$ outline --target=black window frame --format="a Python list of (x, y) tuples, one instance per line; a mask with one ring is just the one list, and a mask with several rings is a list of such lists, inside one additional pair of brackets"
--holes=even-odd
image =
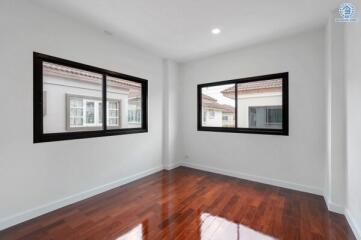
[[(289, 87), (288, 83), (289, 77), (289, 72), (283, 72), (281, 73), (271, 74), (259, 76), (244, 78), (222, 81), (200, 84), (197, 85), (197, 130), (200, 131), (222, 132), (237, 133), (262, 134), (271, 135), (280, 135), (289, 136)], [(267, 80), (272, 80), (274, 79), (282, 79), (282, 129), (251, 128), (241, 128), (237, 127), (238, 121), (237, 117), (238, 105), (238, 84), (250, 82), (260, 81)], [(202, 88), (207, 87), (212, 87), (227, 84), (235, 84), (235, 127), (212, 127), (202, 126)]]
[[(77, 139), (100, 137), (128, 134), (143, 133), (148, 132), (148, 80), (120, 73), (76, 62), (36, 52), (33, 52), (33, 142), (36, 143), (57, 141)], [(142, 109), (141, 124), (142, 124), (140, 128), (134, 128), (114, 129), (107, 127), (107, 118), (106, 114), (103, 114), (103, 124), (101, 130), (71, 132), (51, 133), (44, 133), (43, 130), (43, 62), (47, 62), (57, 64), (82, 70), (94, 72), (103, 76), (102, 83), (102, 97), (103, 103), (107, 101), (107, 81), (106, 77), (109, 76), (118, 78), (139, 83), (141, 84)], [(103, 109), (103, 113), (106, 113), (107, 104), (102, 104)]]

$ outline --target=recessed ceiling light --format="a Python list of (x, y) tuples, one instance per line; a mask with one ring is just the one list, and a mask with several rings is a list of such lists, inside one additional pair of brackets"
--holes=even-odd
[(216, 28), (212, 29), (211, 33), (212, 31), (212, 34), (216, 35), (221, 33), (221, 30), (219, 28)]

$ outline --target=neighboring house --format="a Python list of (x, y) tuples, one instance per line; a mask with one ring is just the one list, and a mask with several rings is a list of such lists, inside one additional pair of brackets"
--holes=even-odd
[(141, 127), (141, 92), (139, 87), (138, 90), (139, 91), (130, 91), (128, 97), (128, 118), (127, 116), (128, 122), (128, 127), (131, 128)]
[(235, 117), (234, 111), (234, 107), (233, 107), (229, 105), (221, 104), (217, 103), (217, 100), (207, 95), (203, 94), (202, 95), (202, 126), (217, 127), (234, 127), (234, 115)]
[[(44, 133), (51, 133), (71, 131), (85, 131), (102, 129), (103, 120), (102, 116), (102, 82), (103, 76), (95, 73), (44, 62), (43, 67), (43, 79)], [(121, 79), (107, 76), (108, 85), (107, 90), (107, 128), (135, 128), (141, 126), (141, 85), (136, 83)]]
[[(238, 127), (249, 128), (265, 128), (282, 129), (282, 79), (276, 79), (274, 80), (260, 81), (238, 84), (237, 95), (238, 93), (238, 114), (237, 119), (238, 123)], [(222, 94), (227, 97), (233, 99), (235, 98), (235, 86), (222, 91)]]

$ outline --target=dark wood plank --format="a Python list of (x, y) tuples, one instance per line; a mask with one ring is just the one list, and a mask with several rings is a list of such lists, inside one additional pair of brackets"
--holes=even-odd
[(356, 240), (344, 216), (329, 212), (322, 197), (315, 195), (210, 173), (182, 167), (173, 170), (160, 172), (123, 186), (98, 195), (4, 230), (0, 232), (0, 240), (41, 239), (51, 240), (112, 239), (177, 239), (225, 239), (229, 240), (238, 239), (288, 239), (292, 240), (303, 239), (329, 239)]

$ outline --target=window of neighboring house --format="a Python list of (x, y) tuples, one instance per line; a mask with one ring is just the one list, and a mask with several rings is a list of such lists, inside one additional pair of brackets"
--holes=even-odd
[(95, 122), (95, 103), (92, 101), (87, 101), (86, 104), (86, 120), (85, 125), (88, 126), (88, 125), (90, 126), (97, 125), (97, 122)]
[[(212, 131), (231, 132), (288, 135), (288, 73), (275, 74), (255, 77), (203, 84), (198, 85), (198, 130), (203, 131)], [(222, 115), (222, 118), (214, 117), (212, 121), (205, 119), (201, 122), (202, 110), (211, 107), (227, 113)]]
[(211, 119), (214, 119), (215, 117), (215, 111), (211, 109), (211, 110), (208, 111), (209, 115), (210, 120)]
[(128, 122), (131, 123), (140, 124), (141, 120), (141, 111), (137, 109), (135, 110), (128, 110)]
[(136, 125), (141, 123), (141, 109), (139, 103), (140, 102), (134, 101), (129, 101), (128, 110), (128, 121), (130, 124), (134, 124)]
[(273, 124), (280, 125), (282, 124), (282, 106), (273, 106), (271, 107), (267, 107), (266, 110), (267, 113), (266, 124), (271, 125), (275, 125)]
[[(109, 116), (109, 120), (107, 124), (108, 127), (114, 129), (128, 129), (141, 128), (143, 123), (142, 116), (143, 112), (142, 99), (142, 87), (140, 83), (137, 83), (112, 76), (107, 76), (106, 79), (109, 87), (107, 89), (107, 95), (109, 103), (108, 112)], [(122, 102), (122, 106), (119, 104), (121, 103), (111, 102), (111, 98), (115, 98), (117, 95), (116, 88), (116, 84), (118, 84), (120, 83), (124, 93), (126, 96)], [(122, 118), (119, 118), (119, 112), (122, 112)]]
[(103, 122), (103, 116), (102, 118), (103, 114), (103, 109), (102, 102), (98, 102), (98, 120), (99, 124), (102, 124)]
[[(82, 64), (41, 54), (34, 52), (34, 142), (41, 142), (103, 136), (147, 132), (147, 80), (142, 79)], [(127, 114), (134, 114), (127, 111), (132, 108), (132, 102), (135, 98), (136, 104), (134, 116), (130, 117)]]
[[(67, 107), (69, 110), (67, 113), (68, 122), (68, 126), (67, 131), (81, 130), (86, 127), (88, 130), (92, 130), (92, 128), (96, 128), (101, 129), (102, 127), (103, 117), (102, 113), (103, 111), (102, 100), (85, 96), (79, 96), (67, 95)], [(107, 101), (108, 110), (107, 115), (108, 126), (119, 126), (120, 113), (119, 109), (120, 101), (116, 100)]]
[(282, 106), (266, 106), (262, 107), (249, 107), (249, 123), (251, 128), (266, 128), (281, 129), (282, 127)]
[(108, 126), (119, 126), (119, 103), (115, 101), (109, 101), (108, 104)]
[(69, 127), (72, 128), (83, 127), (84, 125), (84, 112), (83, 99), (74, 97), (69, 99), (69, 107), (70, 111), (69, 118)]

